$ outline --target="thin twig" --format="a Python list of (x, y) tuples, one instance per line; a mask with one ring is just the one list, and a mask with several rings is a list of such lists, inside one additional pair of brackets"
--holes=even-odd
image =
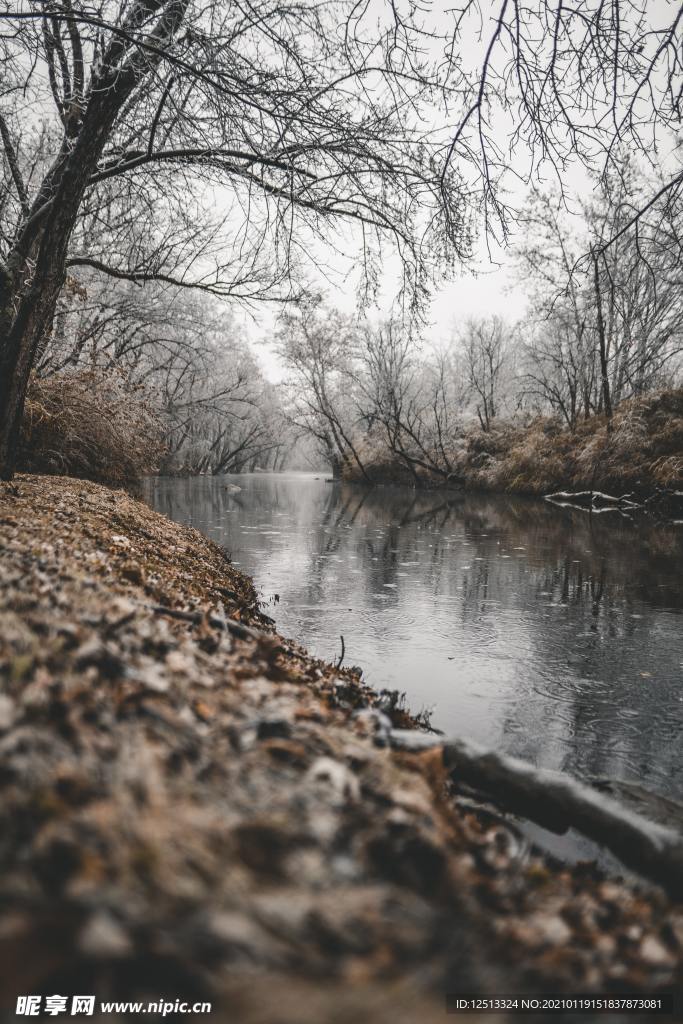
[[(258, 642), (268, 641), (272, 643), (274, 635), (253, 628), (231, 619), (222, 619), (216, 616), (205, 614), (201, 612), (189, 612), (171, 608), (164, 606), (159, 605), (155, 606), (149, 606), (151, 611), (160, 615), (197, 625), (206, 620), (211, 627), (224, 631), (240, 639), (248, 639)], [(285, 650), (281, 645), (276, 648), (281, 651)]]
[(345, 645), (344, 636), (340, 634), (341, 646), (341, 653), (339, 658), (335, 665), (337, 669), (341, 668), (342, 663), (344, 659), (345, 653)]

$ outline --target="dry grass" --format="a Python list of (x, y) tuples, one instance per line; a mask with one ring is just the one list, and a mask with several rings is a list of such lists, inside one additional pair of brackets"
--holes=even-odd
[(67, 475), (111, 483), (122, 483), (136, 479), (155, 468), (163, 451), (161, 426), (143, 391), (130, 387), (122, 374), (116, 371), (85, 370), (60, 374), (46, 379), (33, 378), (26, 403), (19, 457), (19, 468), (33, 472)]
[[(622, 403), (615, 412), (610, 431), (604, 416), (596, 416), (579, 424), (573, 434), (554, 418), (539, 417), (526, 427), (498, 420), (488, 433), (474, 427), (466, 431), (451, 454), (451, 462), (470, 488), (540, 495), (559, 490), (597, 489), (619, 494), (631, 492), (645, 496), (660, 488), (683, 489), (683, 388), (659, 391)], [(375, 482), (411, 482), (410, 474), (386, 448), (374, 443), (361, 448), (368, 473)], [(420, 471), (421, 483), (428, 486), (439, 479)], [(348, 478), (358, 479), (358, 475), (351, 471)]]
[(551, 419), (538, 419), (525, 429), (503, 426), (488, 435), (479, 432), (469, 435), (462, 469), (470, 485), (505, 491), (541, 494), (561, 489), (598, 489), (620, 494), (629, 491), (644, 495), (660, 488), (680, 488), (683, 484), (683, 388), (655, 393), (625, 402), (616, 410), (610, 432), (605, 418), (596, 416), (580, 424), (573, 434)]

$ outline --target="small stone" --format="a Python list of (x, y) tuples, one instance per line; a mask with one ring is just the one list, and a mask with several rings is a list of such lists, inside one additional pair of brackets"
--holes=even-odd
[(640, 957), (648, 964), (655, 967), (672, 967), (675, 963), (675, 959), (671, 952), (666, 948), (659, 938), (653, 935), (648, 935), (643, 940), (640, 946)]
[(161, 666), (156, 664), (151, 664), (135, 670), (130, 675), (149, 690), (162, 693), (169, 689), (169, 681), (168, 677)]
[(118, 957), (125, 956), (131, 952), (131, 942), (126, 932), (119, 922), (109, 914), (105, 912), (97, 912), (88, 921), (81, 932), (78, 941), (79, 948), (86, 955), (99, 958)]
[(308, 777), (316, 782), (327, 782), (335, 793), (344, 800), (355, 801), (360, 797), (360, 786), (357, 777), (343, 763), (327, 757), (320, 757), (314, 762), (308, 773)]
[(15, 705), (13, 700), (8, 696), (4, 694), (0, 694), (0, 729), (5, 730), (11, 727), (15, 718)]
[(535, 921), (545, 941), (554, 946), (564, 945), (571, 939), (572, 931), (563, 919), (557, 915), (547, 916), (540, 915)]
[(174, 673), (191, 673), (194, 667), (194, 661), (188, 655), (176, 650), (168, 653), (165, 660), (167, 668)]
[(123, 535), (113, 534), (111, 537), (111, 541), (114, 545), (123, 549), (128, 549), (132, 546), (129, 538)]

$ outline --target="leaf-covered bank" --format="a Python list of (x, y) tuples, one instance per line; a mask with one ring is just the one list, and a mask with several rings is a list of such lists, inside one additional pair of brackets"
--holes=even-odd
[[(67, 478), (23, 476), (0, 492), (0, 788), (0, 990), (9, 1007), (23, 992), (97, 992), (102, 998), (206, 998), (215, 1004), (214, 1018), (280, 1022), (444, 1020), (444, 993), (538, 990), (652, 991), (681, 984), (683, 907), (670, 904), (660, 892), (601, 878), (594, 870), (557, 868), (528, 853), (497, 820), (480, 818), (450, 798), (440, 753), (391, 752), (385, 744), (379, 698), (353, 676), (316, 661), (272, 631), (258, 610), (252, 584), (230, 565), (224, 553), (199, 533), (170, 522), (122, 492)], [(160, 608), (199, 614), (193, 624), (153, 610)], [(383, 702), (399, 727), (411, 723)], [(226, 618), (235, 624), (228, 630), (211, 624)]]

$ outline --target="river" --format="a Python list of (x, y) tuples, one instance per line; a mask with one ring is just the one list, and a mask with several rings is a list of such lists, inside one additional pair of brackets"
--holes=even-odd
[(145, 499), (172, 520), (192, 524), (228, 550), (234, 563), (253, 577), (266, 609), (276, 619), (278, 630), (327, 660), (337, 660), (344, 635), (345, 664), (361, 666), (367, 683), (403, 692), (412, 711), (429, 710), (437, 728), (582, 778), (607, 777), (635, 782), (663, 795), (680, 797), (683, 791), (683, 527), (631, 522), (614, 513), (596, 516), (556, 508), (542, 501), (505, 496), (412, 491), (401, 487), (367, 489), (326, 481), (321, 474), (285, 473), (185, 479), (149, 478), (145, 483)]

